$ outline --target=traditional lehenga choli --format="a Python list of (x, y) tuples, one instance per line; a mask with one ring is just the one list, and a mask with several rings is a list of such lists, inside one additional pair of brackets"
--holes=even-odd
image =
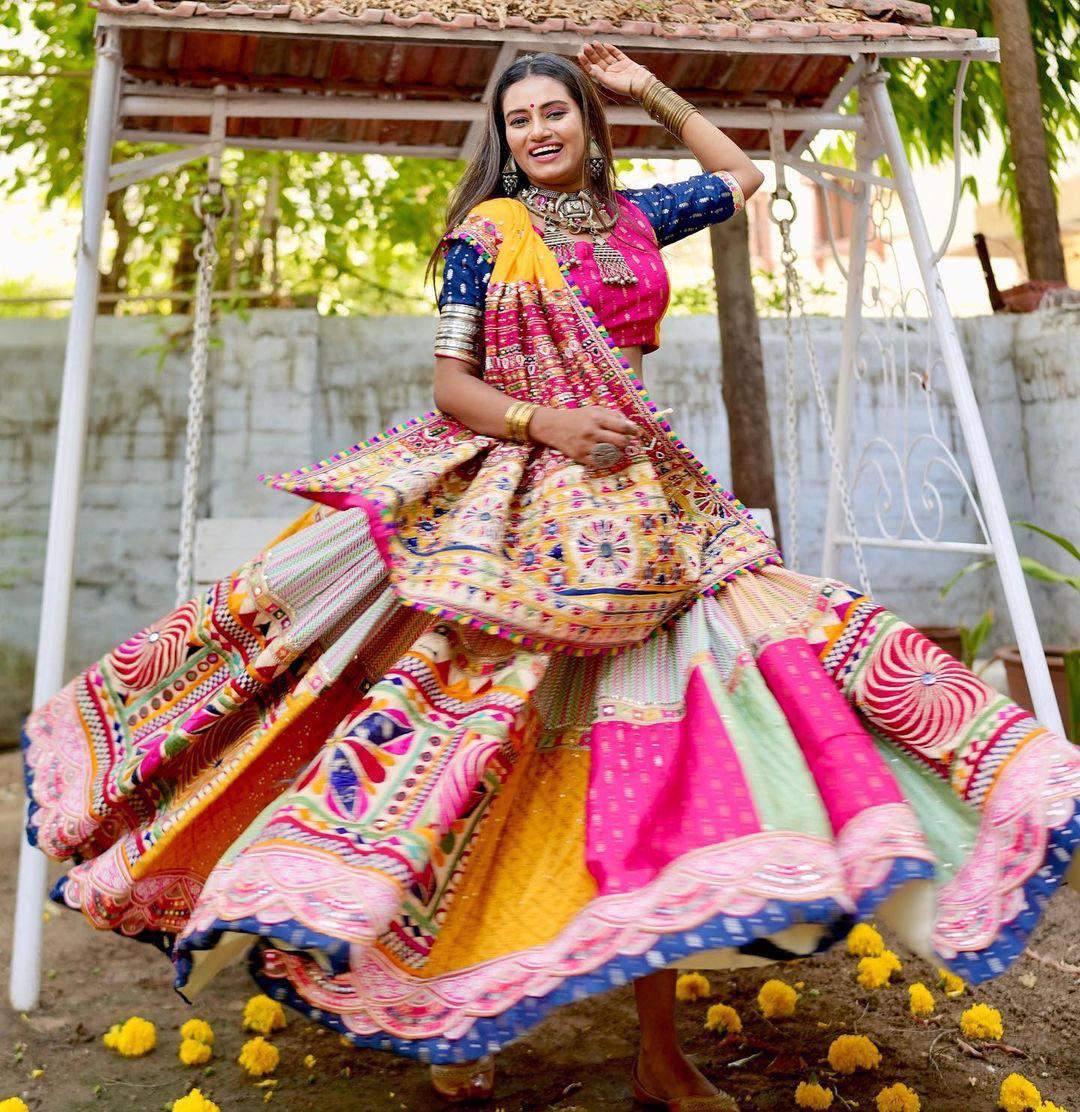
[(818, 952), (870, 917), (891, 923), (910, 947), (976, 983), (1004, 971), (1020, 952), (1080, 839), (1080, 753), (872, 598), (845, 583), (791, 571), (744, 507), (716, 483), (658, 412), (620, 350), (631, 342), (654, 349), (668, 291), (659, 246), (733, 214), (740, 199), (734, 178), (704, 173), (677, 185), (619, 191), (616, 236), (638, 283), (619, 288), (601, 284), (586, 246), (561, 266), (515, 198), (482, 202), (450, 234), (441, 304), (483, 305), (482, 376), (509, 396), (550, 406), (609, 405), (637, 422), (642, 435), (611, 468), (586, 468), (543, 446), (482, 436), (435, 411), (322, 461), (266, 480), (312, 504), (288, 531), (233, 574), (116, 648), (29, 717), (25, 741), (30, 838), (49, 855), (75, 861), (52, 894), (98, 927), (157, 943), (174, 959), (177, 987), (190, 994), (242, 953), (262, 989), (354, 1042), (438, 1062), (479, 1058), (527, 1030), (554, 1007), (670, 966), (727, 967)]

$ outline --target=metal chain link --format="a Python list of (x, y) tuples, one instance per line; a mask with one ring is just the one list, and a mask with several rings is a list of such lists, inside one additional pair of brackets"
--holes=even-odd
[[(791, 536), (784, 548), (790, 553), (790, 565), (797, 566), (797, 518), (799, 479), (795, 385), (794, 336), (792, 313), (793, 305), (798, 311), (819, 416), (824, 430), (831, 464), (831, 474), (837, 486), (861, 589), (869, 596), (873, 593), (860, 539), (856, 528), (850, 494), (835, 439), (832, 419), (811, 333), (799, 277), (795, 265), (797, 257), (791, 241), (791, 225), (797, 214), (793, 198), (785, 186), (779, 186), (770, 203), (769, 215), (780, 231), (782, 243), (781, 259), (785, 277), (786, 410), (790, 532)], [(778, 205), (781, 201), (790, 207), (790, 214), (782, 217), (778, 214)]]
[(219, 186), (211, 183), (210, 187), (196, 199), (194, 208), (202, 223), (201, 240), (194, 253), (197, 263), (196, 291), (194, 304), (192, 350), (189, 389), (176, 588), (176, 606), (180, 606), (191, 596), (195, 532), (204, 413), (205, 390), (208, 364), (213, 284), (218, 259), (217, 234), (219, 224), (228, 207)]

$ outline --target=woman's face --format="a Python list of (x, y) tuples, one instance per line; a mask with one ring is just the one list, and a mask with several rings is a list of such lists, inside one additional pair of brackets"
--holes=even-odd
[(533, 184), (564, 191), (580, 189), (584, 183), (585, 141), (582, 113), (568, 90), (559, 80), (548, 76), (530, 75), (508, 87), (503, 97), (502, 110), (506, 137), (510, 151), (518, 165)]

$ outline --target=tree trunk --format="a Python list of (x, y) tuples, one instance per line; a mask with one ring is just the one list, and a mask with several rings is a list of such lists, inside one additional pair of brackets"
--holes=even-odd
[(779, 519), (774, 470), (774, 463), (759, 326), (752, 287), (747, 215), (743, 213), (709, 229), (717, 304), (722, 366), (722, 394), (729, 426), (731, 487), (736, 496), (748, 507), (766, 507), (771, 511), (779, 540)]
[[(133, 228), (125, 213), (123, 205), (124, 191), (119, 191), (110, 194), (107, 201), (107, 211), (117, 235), (117, 243), (109, 271), (101, 275), (100, 294), (116, 294), (127, 288), (127, 276), (126, 255), (132, 239)], [(98, 313), (115, 315), (118, 302), (111, 300), (99, 300)]]
[(992, 19), (1000, 40), (1001, 76), (1010, 144), (1013, 157), (1028, 279), (1065, 282), (1065, 268), (1053, 186), (1050, 173), (1036, 57), (1031, 32), (1030, 16), (1026, 0), (990, 0)]

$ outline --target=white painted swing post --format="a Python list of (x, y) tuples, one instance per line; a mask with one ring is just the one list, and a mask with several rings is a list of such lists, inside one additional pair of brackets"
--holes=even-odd
[(905, 217), (929, 304), (932, 326), (945, 366), (1011, 620), (1037, 717), (1049, 728), (1064, 734), (1062, 722), (1013, 534), (957, 330), (947, 301), (932, 246), (886, 85), (887, 75), (879, 71), (867, 76), (862, 85), (875, 119), (876, 129), (891, 165), (892, 175)]
[[(847, 293), (834, 413), (834, 441), (836, 445), (836, 458), (831, 462), (825, 523), (821, 574), (826, 577), (839, 577), (841, 538), (847, 532), (838, 477), (847, 475), (852, 441), (852, 414), (855, 372), (862, 321), (864, 282), (871, 195), (871, 187), (866, 181), (856, 180), (852, 201), (852, 220), (847, 270)], [(865, 127), (856, 137), (856, 168), (858, 173), (870, 173), (875, 153), (870, 149), (871, 137)], [(860, 90), (860, 106), (864, 96)], [(822, 203), (829, 203), (826, 195)]]
[[(88, 116), (82, 198), (82, 225), (77, 251), (75, 286), (70, 313), (60, 401), (33, 696), (37, 707), (60, 689), (64, 679), (66, 647), (73, 579), (77, 523), (87, 432), (92, 352), (100, 282), (99, 265), (109, 177), (109, 164), (117, 118), (121, 68), (119, 31), (111, 27), (99, 33)], [(20, 851), (10, 981), (10, 1003), (20, 1012), (36, 1008), (40, 991), (44, 895), (46, 882), (46, 858), (23, 838)]]

